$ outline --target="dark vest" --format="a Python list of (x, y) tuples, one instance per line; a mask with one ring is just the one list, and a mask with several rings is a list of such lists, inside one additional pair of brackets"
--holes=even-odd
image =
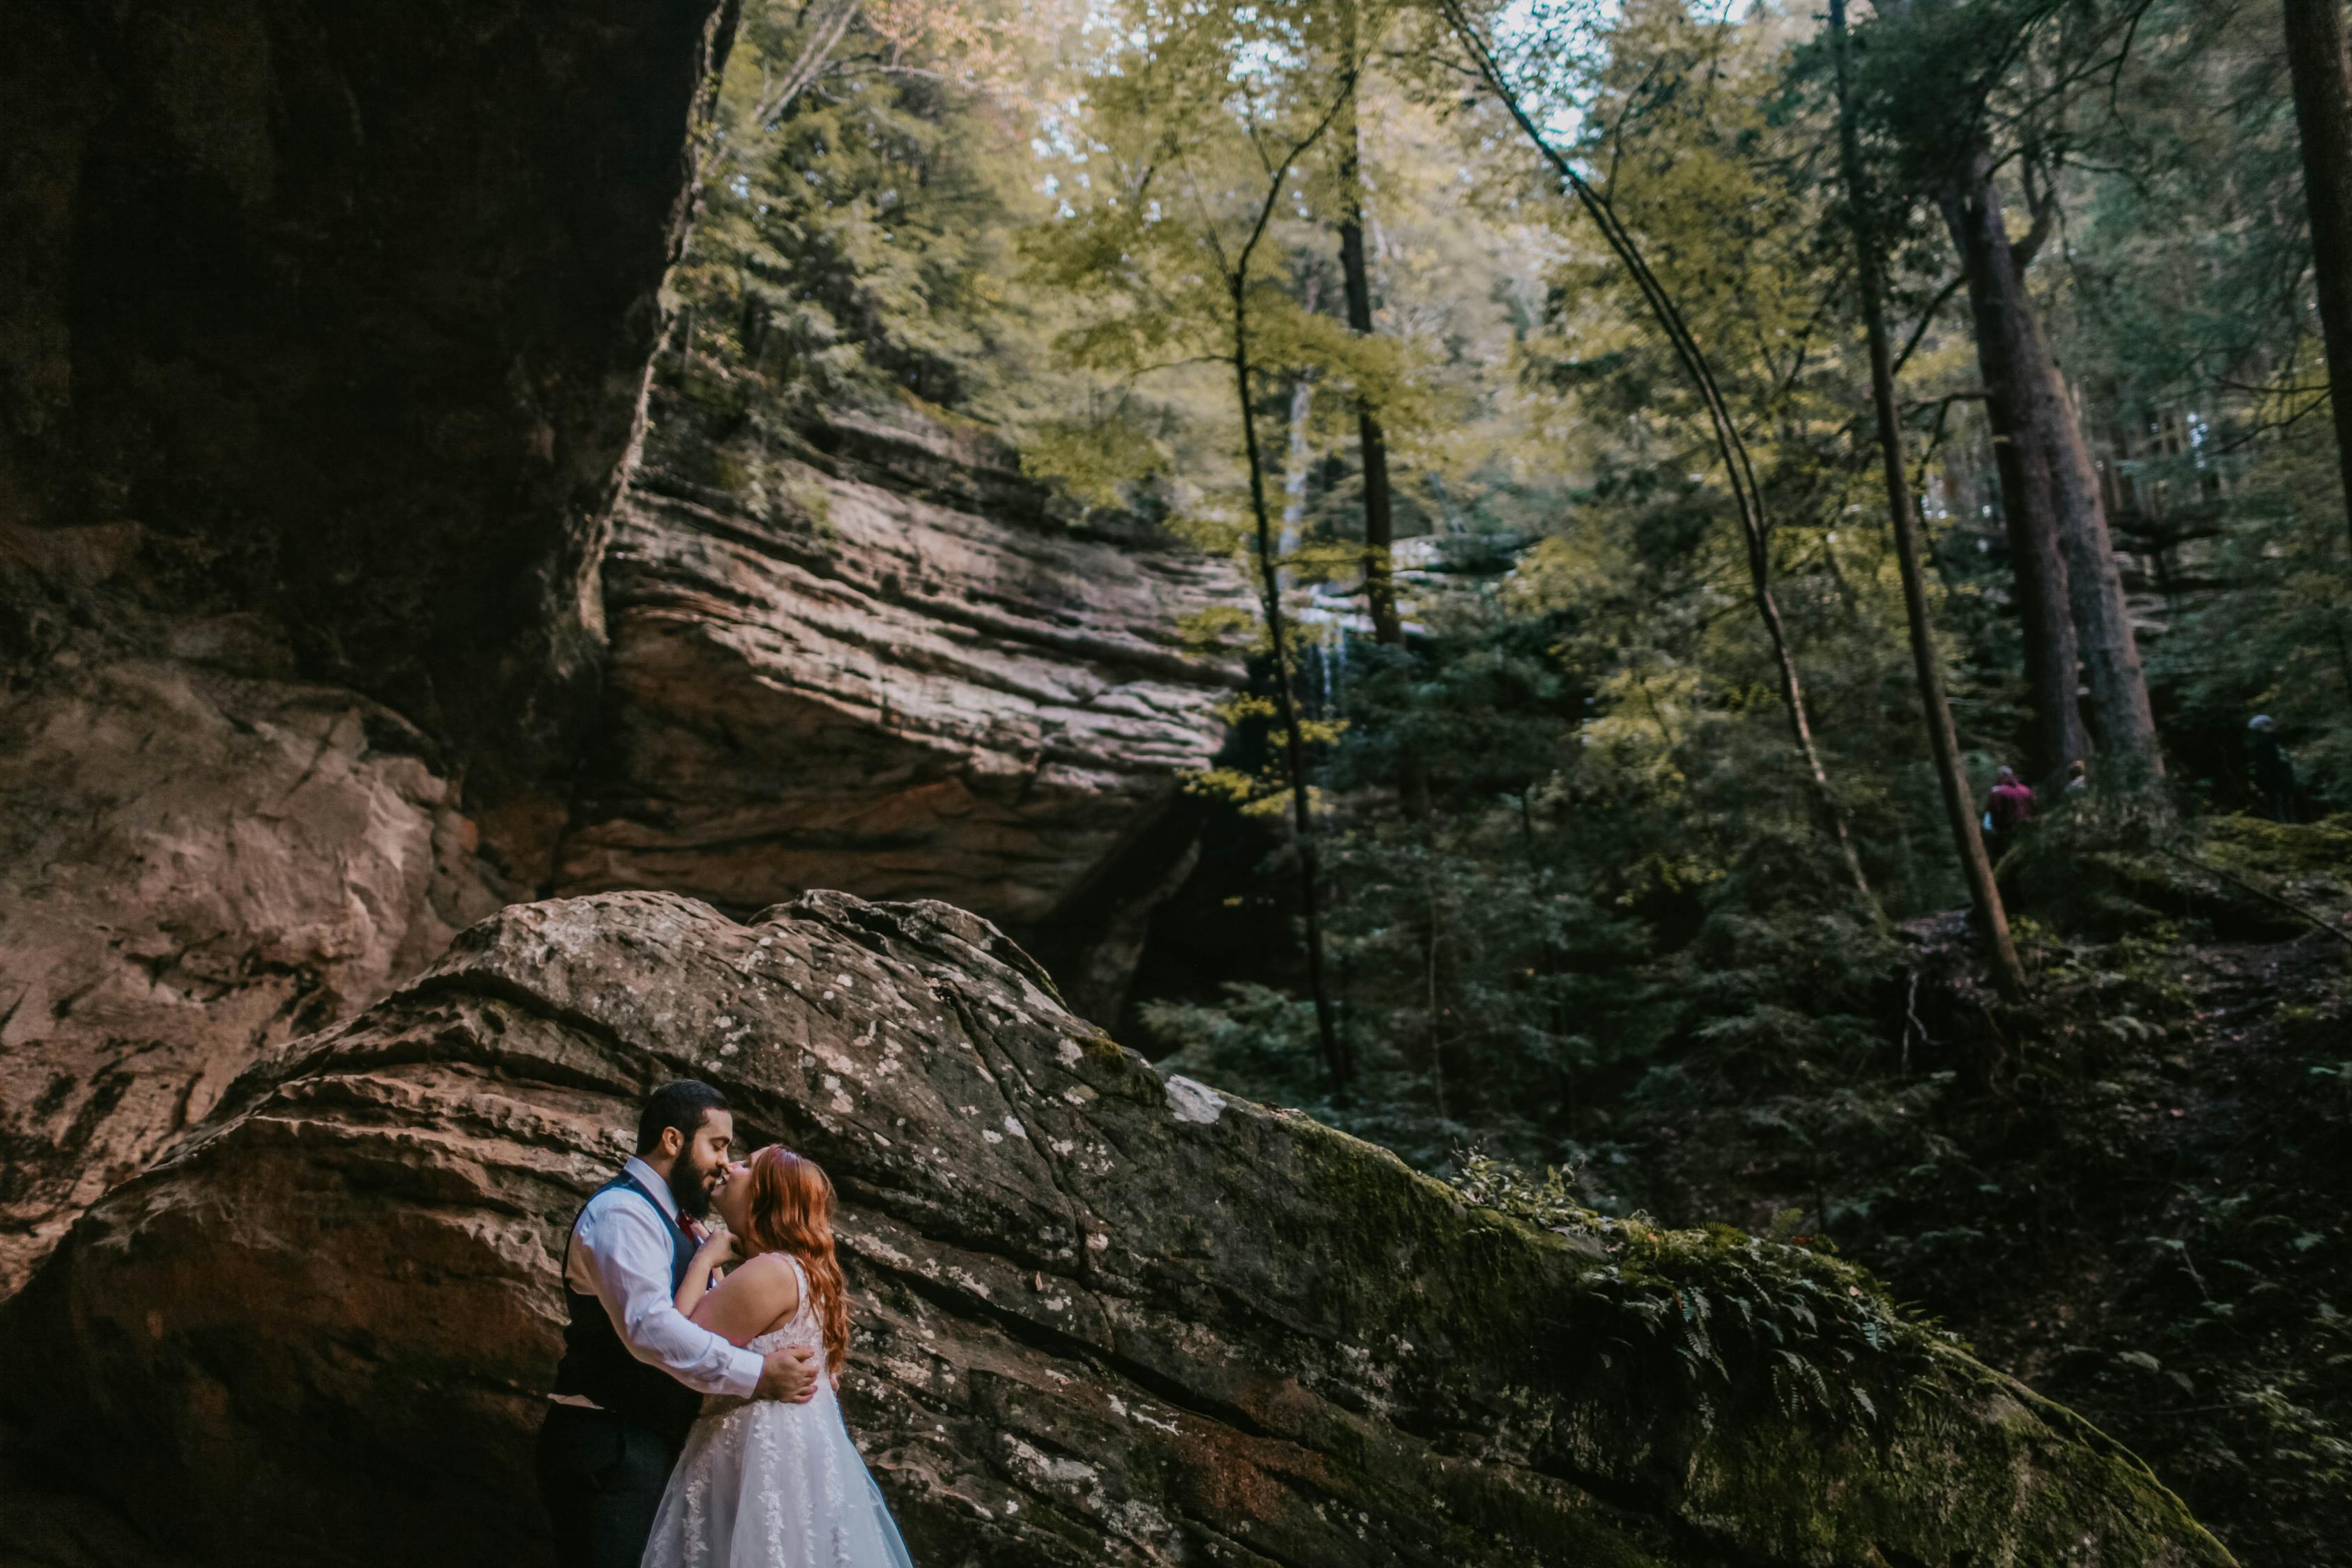
[[(701, 1395), (657, 1366), (637, 1360), (624, 1342), (600, 1299), (572, 1289), (568, 1275), (571, 1232), (567, 1232), (565, 1293), (568, 1320), (553, 1393), (583, 1397), (617, 1416), (681, 1443), (699, 1412)], [(653, 1207), (672, 1242), (671, 1288), (673, 1292), (682, 1284), (698, 1244), (644, 1186), (625, 1173), (606, 1184), (590, 1200), (618, 1189), (625, 1189)]]

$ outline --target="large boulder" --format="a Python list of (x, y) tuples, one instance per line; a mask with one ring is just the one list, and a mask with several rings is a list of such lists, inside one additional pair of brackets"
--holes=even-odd
[(557, 1348), (557, 1249), (565, 1220), (621, 1152), (634, 1099), (659, 1079), (692, 1073), (724, 1084), (756, 1137), (782, 1137), (832, 1170), (858, 1321), (847, 1413), (924, 1565), (1261, 1564), (2227, 1564), (2226, 1554), (2137, 1462), (2085, 1424), (1889, 1311), (1866, 1279), (1837, 1263), (1723, 1230), (1700, 1236), (1571, 1222), (1550, 1231), (1484, 1206), (1311, 1120), (1168, 1079), (1063, 1008), (1044, 973), (985, 922), (940, 904), (878, 905), (819, 892), (742, 925), (677, 895), (624, 893), (512, 908), (460, 936), (446, 960), (363, 1016), (273, 1055), (166, 1159), (100, 1201), (9, 1310), (0, 1398), (40, 1444), (158, 1534), (251, 1564), (544, 1562), (527, 1456)]
[(259, 1052), (349, 1016), (440, 955), (451, 936), (503, 902), (473, 854), (472, 825), (455, 809), (449, 784), (417, 758), (418, 738), (391, 712), (346, 689), (246, 679), (168, 659), (116, 659), (69, 672), (0, 709), (0, 1298), (12, 1291), (87, 1204), (202, 1118)]

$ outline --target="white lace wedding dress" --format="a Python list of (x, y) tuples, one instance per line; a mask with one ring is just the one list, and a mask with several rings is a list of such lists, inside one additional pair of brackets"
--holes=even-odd
[[(663, 1499), (641, 1568), (913, 1568), (898, 1530), (845, 1426), (829, 1379), (820, 1376), (814, 1396), (804, 1405), (709, 1397), (690, 1432)], [(810, 1306), (806, 1274), (793, 1258), (802, 1301), (790, 1321), (751, 1341), (748, 1348), (762, 1354), (785, 1346), (806, 1345), (823, 1354), (822, 1333)]]

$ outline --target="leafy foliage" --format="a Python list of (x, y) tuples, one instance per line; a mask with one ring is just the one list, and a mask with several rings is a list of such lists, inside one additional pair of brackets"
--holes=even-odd
[[(1435, 13), (1418, 4), (1234, 6), (1120, 0), (1067, 15), (960, 2), (903, 10), (752, 7), (731, 71), (662, 375), (676, 458), (901, 398), (1009, 444), (1067, 518), (1159, 523), (1277, 584), (1288, 642), (1237, 612), (1190, 630), (1252, 645), (1225, 752), (1190, 784), (1214, 849), (1189, 909), (1300, 916), (1276, 668), (1293, 671), (1338, 1012), (1357, 1078), (1334, 1092), (1296, 949), (1269, 941), (1139, 997), (1128, 1031), (1176, 1070), (1319, 1115), (1454, 1180), (1467, 1200), (1597, 1245), (1623, 1290), (1603, 1348), (1714, 1399), (1733, 1363), (1767, 1366), (1775, 1398), (1866, 1429), (1840, 1376), (1840, 1348), (1933, 1331), (1832, 1253), (1827, 1235), (2147, 1447), (2252, 1560), (2329, 1561), (2347, 1459), (2339, 1186), (2163, 1143), (2143, 1111), (2205, 1069), (2239, 1073), (2221, 1010), (2246, 1006), (2241, 944), (2305, 942), (2234, 1122), (2311, 1162), (2347, 1106), (2340, 975), (2307, 954), (2347, 908), (2345, 829), (2262, 823), (2283, 796), (2255, 777), (2248, 720), (2271, 715), (2294, 763), (2293, 815), (2352, 810), (2352, 587), (2278, 14), (2266, 0), (1889, 0), (1856, 27), (1864, 142), (1890, 258), (1903, 419), (1934, 572), (1928, 595), (1960, 734), (1979, 789), (2029, 734), (2014, 573), (1974, 334), (1934, 187), (1979, 163), (2007, 199), (2035, 314), (2066, 373), (2119, 547), (2170, 772), (2160, 796), (2093, 764), (2088, 790), (2044, 789), (2038, 823), (1998, 847), (2036, 1001), (2004, 1005), (1976, 973), (1911, 669), (1878, 477), (1823, 55), (1810, 6), (1631, 0), (1474, 7), (1528, 100), (1639, 243), (1705, 351), (1756, 463), (1768, 561), (1838, 802), (1891, 926), (1858, 906), (1808, 798), (1700, 405), (1641, 290), (1469, 80)], [(1395, 479), (1402, 645), (1371, 635), (1360, 411), (1378, 414)], [(1280, 537), (1256, 559), (1233, 364), (1238, 345)], [(1376, 330), (1347, 330), (1337, 234), (1352, 198), (1363, 205)], [(1234, 340), (1237, 250), (1269, 188), (1278, 197), (1239, 284), (1249, 323)], [(1351, 100), (1362, 132), (1355, 181), (1323, 118)], [(1747, 1226), (1668, 1232), (1642, 1208)]]

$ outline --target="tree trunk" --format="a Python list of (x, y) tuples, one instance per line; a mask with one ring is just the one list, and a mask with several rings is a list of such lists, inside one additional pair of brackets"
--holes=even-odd
[(1433, 885), (1427, 889), (1420, 934), (1423, 955), (1428, 1068), (1435, 1115), (1442, 1121), (1449, 1119), (1444, 1065), (1443, 995), (1451, 993), (1451, 986), (1441, 987), (1442, 925)]
[[(1979, 157), (1964, 189), (1945, 193), (1941, 203), (1966, 268), (2004, 491), (2043, 750), (2064, 753), (2035, 759), (2040, 773), (2084, 755), (2081, 723), (2061, 673), (2080, 663), (2095, 739), (2109, 756), (2158, 775), (2162, 769), (2153, 718), (2095, 465), (2072, 398), (2044, 335), (2008, 238), (2000, 200)], [(2056, 623), (2071, 621), (2071, 637)]]
[(2284, 24), (2301, 142), (2317, 301), (2325, 342), (2341, 478), (2346, 495), (2347, 521), (2352, 523), (2352, 64), (2347, 64), (2345, 26), (2338, 0), (2284, 0)]
[(1874, 404), (1916, 675), (1948, 820), (1979, 923), (1991, 953), (1996, 979), (2006, 994), (2022, 995), (2026, 984), (1978, 823), (1972, 791), (1966, 778), (1927, 610), (1916, 522), (1904, 460), (1890, 349), (1884, 311), (1881, 264), (1856, 130), (1851, 113), (1844, 0), (1829, 0), (1829, 16), (1836, 58), (1842, 158), (1856, 244), (1860, 289), (1867, 332)]
[[(2013, 489), (2011, 460), (2001, 462), (2005, 505), (2020, 551), (2020, 602), (2038, 617), (2028, 628), (2029, 668), (2035, 673), (2041, 748), (2064, 747), (2066, 756), (2037, 759), (2043, 767), (2084, 755), (2079, 721), (2057, 688), (2071, 685), (2074, 664), (2062, 658), (2053, 623), (2063, 605), (2074, 627), (2074, 650), (2089, 693), (2092, 728), (2100, 745), (2125, 771), (2160, 775), (2163, 763), (2095, 470), (2080, 422), (2023, 282), (2024, 261), (2011, 246), (1988, 155), (1981, 148), (1939, 200), (1963, 256), (1999, 443), (2004, 428), (2019, 471)], [(2041, 512), (2044, 495), (2063, 575), (2050, 574)], [(1910, 0), (1883, 0), (1881, 15), (1900, 19), (1911, 11)], [(1982, 127), (1971, 120), (1966, 133), (1980, 134)]]
[[(1360, 99), (1362, 80), (1357, 0), (1343, 0), (1340, 13), (1341, 46), (1356, 83), (1338, 125), (1341, 218), (1339, 228), (1341, 269), (1348, 324), (1352, 333), (1366, 338), (1375, 331), (1364, 233)], [(1405, 638), (1394, 585), (1392, 493), (1383, 428), (1370, 400), (1360, 396), (1357, 407), (1363, 497), (1363, 568), (1368, 613), (1379, 644), (1402, 649)], [(1398, 779), (1401, 801), (1408, 819), (1424, 820), (1431, 810), (1427, 777), (1418, 752), (1407, 742), (1398, 752)]]
[(2030, 423), (2046, 440), (2067, 571), (2067, 584), (2095, 740), (2108, 761), (2108, 776), (2115, 777), (2119, 761), (2136, 776), (2122, 782), (2139, 784), (2162, 775), (2161, 752), (2097, 474), (2077, 408), (2029, 302), (2020, 294), (2019, 327), (2030, 352), (2026, 363), (2035, 410)]
[[(1358, 398), (1358, 415), (1364, 503), (1364, 569), (1369, 611), (1378, 642), (1402, 647), (1404, 637), (1395, 595), (1392, 575), (1393, 513), (1384, 433), (1375, 408), (1368, 399)], [(1359, 119), (1352, 100), (1339, 131), (1342, 216), (1339, 229), (1341, 263), (1348, 324), (1353, 334), (1369, 337), (1374, 330), (1364, 237)], [(1351, 53), (1355, 46), (1354, 8), (1350, 4), (1344, 36)]]
[(1234, 337), (1233, 365), (1242, 424), (1253, 513), (1262, 608), (1272, 647), (1276, 710), (1283, 730), (1286, 781), (1291, 797), (1304, 916), (1308, 984), (1317, 1021), (1319, 1049), (1335, 1094), (1346, 1095), (1353, 1074), (1339, 1039), (1326, 973), (1320, 907), (1320, 876), (1306, 767), (1305, 739), (1293, 682), (1272, 518), (1267, 505), (1264, 455), (1258, 436), (1247, 343), (1247, 252), (1231, 281)]
[(2046, 442), (2032, 438), (2021, 415), (2032, 407), (2018, 366), (2026, 351), (2017, 341), (2015, 307), (2023, 292), (2008, 240), (1999, 195), (1980, 173), (1981, 160), (1967, 189), (1943, 192), (1939, 203), (1963, 264), (1966, 278), (2009, 542), (2027, 685), (2034, 722), (2027, 774), (2039, 779), (2053, 778), (2090, 749), (2077, 698), (2079, 653), (2070, 603), (2066, 561), (2059, 538), (2058, 509)]
[(1354, 92), (1354, 72), (1349, 69), (1327, 115), (1272, 168), (1255, 221), (1225, 276), (1231, 311), (1231, 359), (1243, 435), (1263, 612), (1272, 648), (1276, 706), (1284, 734), (1286, 780), (1292, 802), (1302, 896), (1309, 988), (1318, 1027), (1318, 1047), (1336, 1097), (1347, 1097), (1354, 1068), (1339, 1035), (1327, 977), (1321, 917), (1319, 871), (1306, 761), (1305, 740), (1293, 681), (1275, 548), (1274, 525), (1267, 500), (1265, 456), (1259, 437), (1252, 386), (1248, 302), (1253, 256), (1266, 232), (1292, 168), (1328, 130)]

